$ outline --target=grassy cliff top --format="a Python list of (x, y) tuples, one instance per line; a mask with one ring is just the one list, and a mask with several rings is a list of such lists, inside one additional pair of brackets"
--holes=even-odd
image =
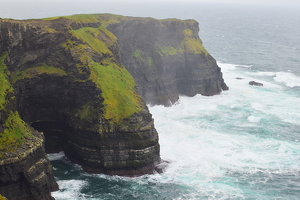
[[(107, 29), (108, 25), (125, 22), (129, 22), (133, 24), (150, 22), (159, 28), (162, 28), (171, 24), (176, 27), (181, 27), (177, 30), (183, 29), (177, 34), (182, 35), (182, 40), (175, 46), (157, 45), (157, 52), (162, 56), (181, 54), (185, 53), (198, 54), (207, 53), (198, 37), (198, 23), (194, 20), (165, 19), (161, 20), (157, 20), (152, 18), (134, 17), (128, 17), (119, 15), (107, 14), (79, 14), (81, 15), (62, 16), (40, 19), (21, 20), (1, 19), (0, 20), (15, 23), (24, 24), (24, 27), (19, 30), (29, 30), (31, 26), (37, 35), (39, 33), (46, 34), (60, 34), (66, 38), (64, 42), (58, 45), (74, 57), (76, 61), (76, 69), (72, 71), (72, 75), (64, 66), (55, 65), (54, 61), (48, 61), (44, 63), (40, 61), (38, 66), (33, 66), (25, 69), (20, 65), (19, 70), (14, 71), (11, 76), (13, 84), (18, 81), (24, 79), (30, 79), (45, 73), (60, 76), (74, 76), (75, 70), (77, 74), (83, 74), (89, 72), (88, 76), (84, 81), (92, 81), (101, 91), (101, 96), (104, 100), (104, 117), (109, 120), (117, 123), (137, 112), (141, 111), (144, 107), (141, 97), (137, 94), (135, 82), (130, 74), (122, 65), (118, 53), (118, 38), (111, 32)], [(155, 60), (148, 54), (143, 55), (143, 50), (138, 49), (133, 53), (133, 58), (143, 60), (151, 67)], [(7, 85), (7, 78), (0, 90), (0, 109), (4, 100), (2, 94), (11, 86)], [(37, 59), (40, 55), (37, 53), (33, 52)], [(39, 42), (44, 42), (39, 39)]]
[[(145, 105), (136, 90), (136, 85), (134, 80), (131, 75), (120, 63), (118, 52), (111, 52), (117, 45), (117, 40), (116, 36), (106, 29), (107, 25), (113, 23), (119, 23), (127, 18), (119, 15), (105, 14), (82, 14), (84, 15), (61, 16), (42, 19), (18, 20), (14, 20), (8, 19), (4, 21), (26, 25), (26, 27), (32, 27), (43, 34), (57, 34), (64, 35), (66, 39), (63, 43), (57, 44), (66, 52), (70, 53), (76, 63), (76, 70), (65, 70), (67, 67), (55, 65), (55, 61), (45, 60), (45, 63), (39, 61), (39, 65), (28, 68), (18, 67), (22, 70), (12, 71), (11, 78), (13, 84), (23, 79), (28, 79), (36, 77), (42, 74), (46, 74), (60, 76), (74, 76), (74, 73), (81, 74), (88, 72), (89, 76), (86, 80), (81, 79), (76, 81), (90, 81), (94, 82), (97, 88), (101, 90), (101, 95), (99, 98), (104, 99), (104, 109), (103, 107), (104, 118), (114, 123), (119, 123), (124, 119), (144, 109)], [(35, 52), (31, 52), (37, 59), (40, 55)], [(49, 62), (54, 63), (54, 65), (48, 65)], [(0, 103), (4, 100), (0, 97)], [(100, 116), (94, 116), (95, 120)], [(93, 57), (98, 57), (97, 61)], [(87, 109), (83, 109), (84, 114)], [(26, 63), (25, 59), (22, 63)], [(4, 86), (2, 90), (6, 90)], [(88, 106), (83, 107), (88, 109)], [(85, 114), (80, 115), (85, 117)]]
[(154, 18), (150, 17), (135, 17), (118, 15), (106, 13), (102, 14), (79, 14), (67, 16), (58, 16), (54, 17), (44, 18), (41, 20), (55, 20), (61, 18), (63, 18), (73, 20), (77, 22), (84, 23), (102, 22), (107, 24), (114, 23), (118, 23), (124, 20), (139, 20), (143, 21), (156, 20), (162, 22), (173, 22), (192, 23), (197, 23), (197, 21), (193, 19), (188, 19), (184, 20), (173, 18), (162, 19), (158, 20)]

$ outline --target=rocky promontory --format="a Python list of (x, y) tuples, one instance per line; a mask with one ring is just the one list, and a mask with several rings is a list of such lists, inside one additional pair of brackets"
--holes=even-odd
[(199, 36), (199, 25), (197, 21), (193, 20), (181, 20), (175, 19), (157, 20), (150, 18), (127, 18), (119, 23), (113, 23), (108, 25), (107, 29), (117, 36), (121, 51), (121, 59), (123, 64), (135, 79), (139, 92), (147, 104), (169, 106), (175, 103), (179, 99), (179, 95), (193, 96), (197, 94), (208, 96), (219, 94), (223, 90), (229, 89), (224, 82), (220, 69), (217, 65), (215, 60), (205, 49)]
[(191, 96), (198, 94), (207, 95), (215, 95), (228, 88), (223, 80), (221, 72), (215, 61), (203, 47), (198, 35), (199, 27), (195, 20), (157, 20), (150, 18), (136, 18), (105, 14), (94, 15), (79, 15), (32, 20), (22, 20), (0, 19), (0, 77), (1, 81), (0, 94), (0, 194), (9, 199), (52, 199), (50, 192), (58, 189), (52, 173), (52, 168), (46, 154), (63, 150), (70, 160), (81, 165), (86, 172), (131, 176), (153, 173), (160, 162), (158, 135), (155, 129), (152, 117), (145, 103), (152, 104), (171, 105), (177, 101), (180, 94)]

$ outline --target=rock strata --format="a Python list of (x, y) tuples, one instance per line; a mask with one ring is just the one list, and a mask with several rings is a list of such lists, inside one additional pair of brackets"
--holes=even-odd
[(139, 92), (142, 96), (146, 103), (154, 105), (160, 104), (168, 106), (173, 104), (179, 99), (179, 95), (193, 96), (197, 94), (208, 96), (218, 94), (223, 90), (229, 90), (224, 82), (220, 69), (217, 65), (215, 60), (204, 48), (198, 34), (199, 30), (199, 24), (194, 20), (179, 20), (175, 19), (157, 20), (150, 18), (127, 18), (119, 23), (110, 24), (107, 28), (118, 38), (118, 43), (120, 44), (122, 61), (124, 65), (134, 78), (137, 84)]
[(30, 199), (51, 200), (55, 198), (51, 197), (51, 192), (58, 190), (58, 186), (53, 176), (52, 171), (52, 167), (46, 154), (44, 150), (42, 133), (35, 132), (28, 138), (23, 142), (21, 146), (12, 153), (7, 153), (6, 159), (0, 159), (0, 193), (5, 197), (10, 200)]
[[(9, 199), (51, 199), (51, 192), (58, 189), (52, 174), (52, 168), (45, 153), (64, 151), (70, 160), (81, 165), (85, 171), (93, 173), (104, 173), (114, 175), (134, 176), (162, 171), (167, 163), (160, 163), (158, 136), (152, 117), (145, 103), (154, 104), (171, 105), (177, 101), (180, 94), (191, 96), (198, 94), (213, 95), (227, 89), (220, 70), (215, 61), (203, 47), (198, 35), (199, 27), (195, 20), (157, 20), (150, 18), (136, 18), (105, 14), (101, 15), (78, 15), (35, 20), (23, 20), (0, 19), (0, 77), (1, 81), (0, 96), (0, 193)], [(36, 132), (30, 126), (42, 133)], [(12, 191), (18, 191), (17, 195)]]

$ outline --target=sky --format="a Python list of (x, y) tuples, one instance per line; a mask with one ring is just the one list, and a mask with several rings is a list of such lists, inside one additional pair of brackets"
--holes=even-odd
[[(173, 1), (182, 2), (213, 2), (228, 3), (251, 4), (255, 3), (256, 4), (298, 4), (298, 5), (300, 4), (299, 0), (151, 0), (151, 2), (163, 2), (161, 1), (170, 2), (175, 2)], [(141, 1), (142, 0), (138, 1), (141, 2)], [(123, 0), (118, 0), (121, 1)], [(148, 0), (143, 0), (146, 1)]]
[(300, 5), (300, 1), (298, 0), (25, 0), (0, 0), (1, 5), (2, 3), (9, 4), (17, 6), (17, 4), (27, 5), (32, 3), (37, 3), (39, 2), (43, 4), (51, 3), (55, 2), (56, 3), (62, 3), (66, 2), (71, 3), (82, 3), (95, 2), (99, 3), (110, 2), (116, 4), (114, 3), (135, 2), (140, 4), (143, 3), (147, 3), (152, 2), (150, 3), (155, 3), (170, 2), (168, 3), (177, 2), (187, 3), (192, 2), (208, 2), (213, 3), (211, 2), (228, 3), (251, 4), (283, 4), (296, 5)]
[[(188, 11), (187, 7), (194, 8), (198, 6), (202, 3), (206, 3), (218, 5), (223, 4), (245, 6), (252, 4), (262, 5), (266, 6), (283, 5), (299, 7), (300, 10), (300, 0), (0, 0), (0, 18), (26, 19), (33, 18), (43, 18), (47, 17), (77, 14), (100, 13), (109, 13), (125, 15), (146, 17), (149, 13), (166, 12), (171, 13), (174, 6), (183, 5)], [(168, 15), (159, 15), (163, 17), (168, 17)], [(154, 14), (150, 16), (158, 16)]]
[[(136, 2), (140, 3), (147, 2), (153, 2), (151, 3), (158, 2), (181, 2), (185, 3), (190, 2), (211, 2), (230, 3), (249, 4), (249, 3), (262, 4), (300, 4), (300, 1), (298, 0), (110, 0), (110, 2)], [(44, 0), (43, 2), (54, 2), (52, 1), (61, 2), (106, 2), (109, 0)], [(23, 0), (0, 0), (0, 2), (4, 1), (13, 2), (23, 2), (25, 1)], [(42, 0), (28, 0), (24, 2), (27, 2), (33, 1), (37, 2), (41, 2), (41, 1)]]

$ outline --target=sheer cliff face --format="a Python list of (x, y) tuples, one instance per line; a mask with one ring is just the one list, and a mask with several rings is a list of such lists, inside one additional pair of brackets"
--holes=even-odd
[(198, 35), (199, 30), (199, 26), (197, 22), (193, 20), (179, 20), (175, 19), (159, 20), (148, 18), (130, 18), (119, 23), (109, 25), (108, 29), (117, 36), (121, 49), (121, 57), (124, 65), (132, 75), (137, 83), (139, 92), (147, 103), (155, 105), (156, 104), (170, 105), (175, 103), (178, 99), (180, 94), (190, 96), (200, 94), (208, 96), (218, 94), (223, 90), (228, 89), (222, 77), (222, 73), (216, 63), (215, 59), (203, 48), (202, 43)]
[[(23, 21), (0, 19), (0, 75), (1, 82), (0, 95), (0, 193), (10, 199), (16, 199), (11, 190), (24, 187), (28, 189), (21, 191), (22, 195), (32, 199), (51, 199), (50, 191), (56, 190), (57, 186), (52, 175), (52, 170), (45, 152), (57, 152), (63, 150), (69, 159), (81, 165), (86, 172), (113, 174), (132, 176), (153, 173), (156, 165), (160, 162), (158, 138), (151, 115), (145, 103), (169, 105), (177, 101), (179, 94), (192, 96), (196, 94), (213, 95), (226, 88), (222, 75), (215, 61), (204, 49), (198, 36), (198, 24), (192, 20), (185, 21), (175, 20), (156, 20), (148, 18), (135, 18), (104, 14), (106, 15), (79, 15), (38, 20), (29, 20)], [(30, 126), (45, 134), (35, 132)]]

